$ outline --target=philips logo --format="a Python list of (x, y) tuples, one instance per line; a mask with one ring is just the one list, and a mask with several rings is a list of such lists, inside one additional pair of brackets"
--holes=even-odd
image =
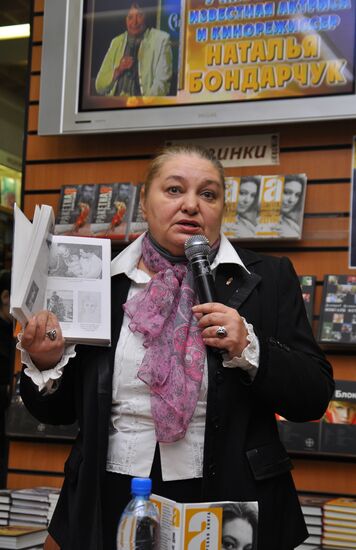
[(173, 13), (169, 15), (168, 22), (168, 26), (171, 31), (175, 31), (179, 29), (180, 25), (180, 19), (178, 13)]

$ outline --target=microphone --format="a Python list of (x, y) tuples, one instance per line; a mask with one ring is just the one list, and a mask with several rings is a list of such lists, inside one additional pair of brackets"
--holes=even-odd
[(215, 302), (217, 301), (217, 297), (215, 285), (211, 270), (210, 263), (208, 257), (210, 250), (210, 245), (208, 239), (203, 235), (194, 235), (186, 240), (184, 245), (185, 251), (185, 255), (189, 262), (192, 270), (194, 280), (200, 303)]

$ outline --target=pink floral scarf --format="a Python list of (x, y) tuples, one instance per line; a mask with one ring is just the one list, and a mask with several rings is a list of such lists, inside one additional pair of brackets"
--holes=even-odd
[(129, 327), (132, 332), (141, 332), (144, 336), (144, 345), (147, 349), (137, 376), (150, 387), (151, 397), (151, 409), (154, 422), (157, 441), (168, 443), (176, 441), (184, 437), (188, 426), (195, 410), (200, 390), (204, 367), (206, 350), (195, 318), (192, 313), (192, 307), (196, 302), (196, 296), (193, 286), (193, 278), (185, 263), (177, 263), (173, 264), (160, 254), (147, 234), (143, 240), (142, 251), (143, 261), (150, 270), (156, 273), (144, 289), (124, 304), (124, 310), (131, 319)]

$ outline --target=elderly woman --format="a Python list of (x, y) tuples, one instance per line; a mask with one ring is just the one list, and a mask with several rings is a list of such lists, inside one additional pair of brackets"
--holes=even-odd
[[(188, 146), (167, 149), (152, 162), (142, 197), (142, 208), (150, 230), (121, 252), (112, 262), (112, 345), (110, 349), (81, 346), (66, 348), (54, 314), (43, 311), (29, 322), (22, 337), (24, 371), (22, 375), (21, 394), (31, 413), (44, 422), (64, 424), (79, 420), (80, 432), (65, 466), (65, 480), (49, 531), (62, 549), (114, 550), (117, 522), (129, 497), (131, 476), (152, 476), (154, 493), (180, 501), (259, 501), (258, 550), (290, 550), (306, 539), (307, 533), (290, 472), (292, 465), (278, 437), (275, 412), (293, 421), (313, 420), (322, 417), (333, 391), (332, 369), (314, 340), (305, 311), (298, 280), (289, 259), (262, 256), (232, 246), (220, 231), (224, 205), (224, 176), (222, 167), (207, 151)], [(218, 298), (217, 302), (198, 304), (184, 256), (184, 245), (187, 237), (204, 234), (211, 244), (211, 262)], [(54, 341), (45, 334), (54, 329), (58, 332)]]

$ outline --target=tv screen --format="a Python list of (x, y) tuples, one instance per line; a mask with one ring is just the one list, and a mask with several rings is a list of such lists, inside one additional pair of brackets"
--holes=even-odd
[(356, 0), (286, 0), (265, 2), (222, 0), (95, 0), (46, 0), (41, 77), (39, 134), (147, 130), (167, 128), (188, 128), (345, 118), (356, 117), (355, 68)]

